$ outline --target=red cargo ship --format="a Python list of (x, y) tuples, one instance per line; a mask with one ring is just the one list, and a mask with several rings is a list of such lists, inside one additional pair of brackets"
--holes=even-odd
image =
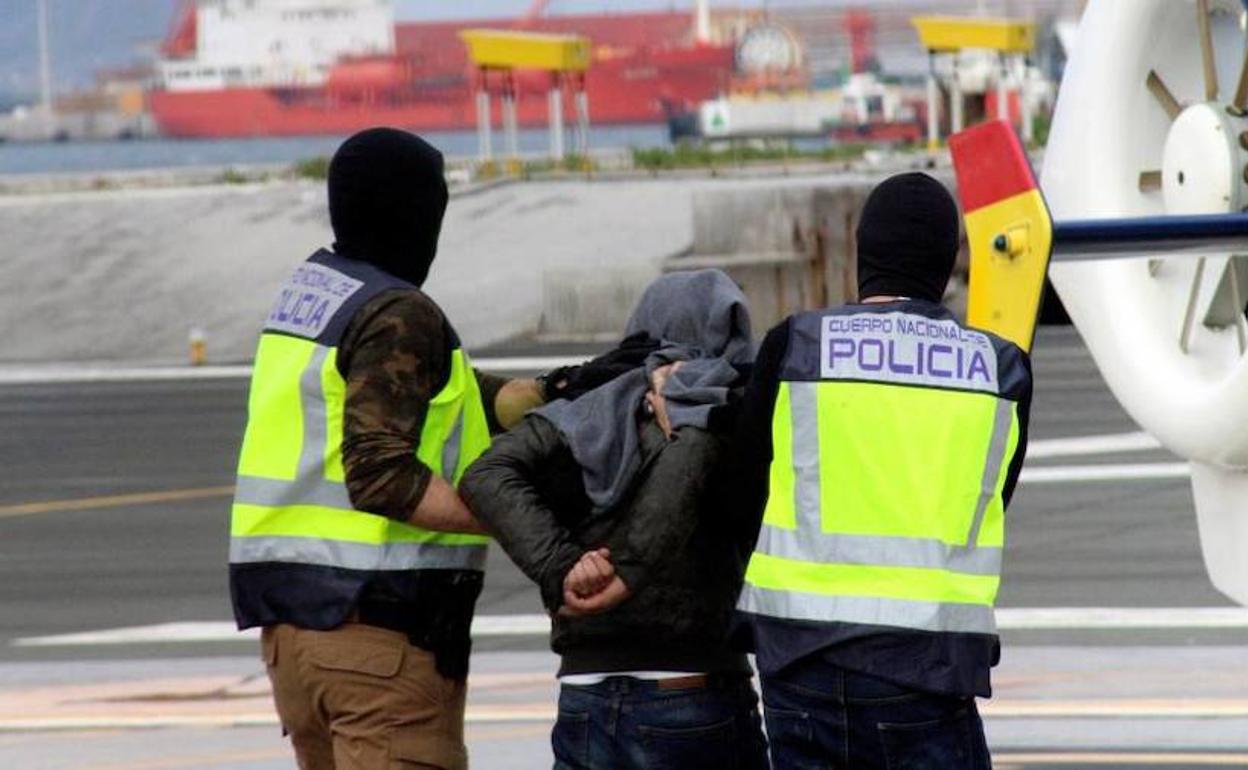
[[(733, 69), (733, 46), (696, 42), (692, 14), (674, 12), (585, 15), (462, 22), (394, 23), (389, 0), (200, 0), (184, 3), (162, 52), (160, 86), (149, 92), (149, 106), (163, 134), (176, 137), (237, 137), (349, 133), (371, 125), (386, 124), (427, 131), (475, 128), (476, 77), (457, 32), (468, 27), (572, 33), (588, 36), (593, 46), (593, 63), (586, 78), (592, 124), (662, 123), (671, 112), (690, 108), (726, 87)], [(521, 73), (517, 81), (520, 125), (545, 125), (549, 79), (543, 73)]]

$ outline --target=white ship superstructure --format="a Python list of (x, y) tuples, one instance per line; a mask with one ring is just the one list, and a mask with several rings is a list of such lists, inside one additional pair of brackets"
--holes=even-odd
[(193, 57), (163, 60), (159, 70), (164, 87), (172, 91), (215, 90), (244, 87), (317, 86), (325, 84), (330, 68), (343, 57), (390, 56), (395, 52), (394, 14), (390, 0), (199, 0), (196, 9), (196, 48)]

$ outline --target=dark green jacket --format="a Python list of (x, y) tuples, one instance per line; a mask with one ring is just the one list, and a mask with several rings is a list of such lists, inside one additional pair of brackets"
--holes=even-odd
[(614, 510), (593, 517), (579, 468), (556, 428), (539, 416), (531, 416), (495, 443), (462, 478), (460, 490), (465, 500), (520, 569), (539, 586), (546, 609), (555, 614), (562, 605), (562, 579), (585, 551), (604, 546), (610, 549), (612, 562), (633, 595), (614, 609), (595, 616), (572, 619), (555, 615), (550, 646), (563, 657), (560, 674), (650, 670), (704, 672), (748, 671), (744, 655), (728, 651), (726, 640), (754, 534), (727, 521), (715, 499), (717, 465), (726, 442), (718, 433), (683, 427), (669, 441), (651, 418), (640, 417), (643, 467), (630, 491)]

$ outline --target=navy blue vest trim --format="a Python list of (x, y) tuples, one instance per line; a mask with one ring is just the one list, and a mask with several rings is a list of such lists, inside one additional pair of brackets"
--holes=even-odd
[(471, 642), (470, 628), (475, 606), (483, 586), (484, 573), (464, 570), (415, 570), (377, 573), (324, 566), (281, 563), (230, 564), (230, 589), (235, 615), (240, 629), (286, 623), (313, 630), (333, 630), (358, 614), (360, 620), (407, 633), (412, 643), (436, 654), (442, 674), (458, 679), (465, 675)]
[[(461, 570), (413, 570), (380, 572), (353, 570), (336, 567), (275, 562), (262, 563), (230, 564), (230, 585), (232, 601), (240, 629), (282, 623), (295, 623), (301, 627), (322, 630), (334, 628), (346, 621), (355, 609), (362, 594), (384, 601), (418, 604), (458, 604), (467, 596), (469, 614), (483, 583), (483, 572)], [(441, 599), (450, 589), (452, 583), (458, 596)], [(436, 592), (430, 590), (430, 583), (438, 583)]]
[(350, 296), (335, 313), (323, 332), (314, 339), (319, 344), (331, 347), (338, 345), (350, 321), (362, 306), (382, 292), (398, 289), (419, 290), (415, 285), (397, 278), (366, 262), (344, 257), (322, 249), (309, 258), (308, 263), (324, 266), (363, 283), (361, 289)]
[(349, 618), (361, 593), (374, 574), (326, 566), (277, 563), (230, 564), (230, 585), (234, 614), (240, 629), (284, 623), (293, 623), (303, 628), (326, 630), (339, 626)]
[(755, 653), (758, 670), (763, 677), (782, 677), (794, 668), (810, 664), (825, 663), (872, 676), (917, 690), (964, 697), (991, 695), (990, 670), (999, 661), (1000, 645), (998, 636), (972, 633), (933, 633), (901, 630), (885, 627), (840, 623), (815, 623), (747, 615), (748, 620), (738, 627), (735, 636)]
[[(324, 630), (335, 628), (350, 619), (363, 601), (402, 605), (402, 616), (412, 618), (413, 634), (429, 635), (421, 645), (439, 655), (439, 667), (448, 659), (451, 672), (466, 665), (472, 611), (482, 586), (483, 574), (475, 570), (441, 569), (394, 571), (363, 571), (307, 564), (269, 562), (230, 564), (230, 589), (235, 616), (240, 628), (288, 623), (307, 629)], [(264, 334), (291, 336), (336, 348), (353, 318), (366, 303), (385, 291), (420, 289), (369, 264), (320, 249), (293, 272), (267, 321)], [(459, 347), (459, 339), (444, 316), (444, 329), (453, 349)]]
[[(423, 290), (411, 283), (395, 277), (371, 264), (339, 255), (323, 249), (310, 256), (307, 262), (328, 267), (363, 283), (362, 289), (341, 307), (323, 334), (315, 340), (319, 343), (329, 346), (337, 345), (355, 313), (367, 303), (384, 292), (396, 290), (418, 291), (423, 294)], [(461, 339), (443, 313), (444, 333), (450, 350), (462, 348)]]
[(849, 305), (795, 315), (791, 321), (786, 355), (779, 376), (786, 381), (837, 380), (987, 393), (1018, 401), (1030, 390), (1031, 373), (1023, 350), (996, 335), (961, 325), (944, 306), (922, 301), (908, 300), (888, 303)]

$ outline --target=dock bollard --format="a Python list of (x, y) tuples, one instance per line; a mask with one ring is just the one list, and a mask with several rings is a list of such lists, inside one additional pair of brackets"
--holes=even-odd
[(206, 347), (206, 335), (203, 329), (194, 326), (189, 333), (189, 350), (190, 364), (193, 366), (200, 366), (205, 364), (207, 356)]

